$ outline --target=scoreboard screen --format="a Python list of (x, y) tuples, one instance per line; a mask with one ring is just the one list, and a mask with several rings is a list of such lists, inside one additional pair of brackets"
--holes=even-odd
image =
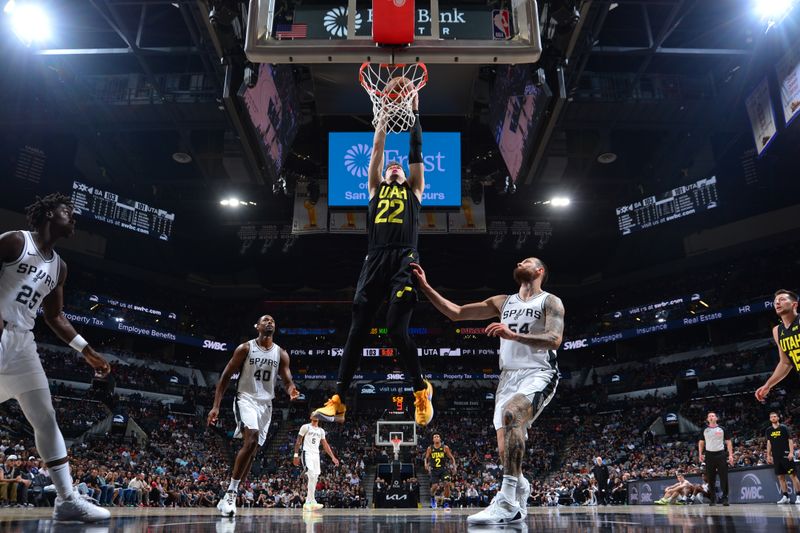
[(716, 183), (716, 177), (712, 176), (674, 189), (658, 196), (654, 195), (616, 209), (619, 228), (622, 235), (629, 234), (717, 207), (718, 201)]
[(71, 197), (75, 214), (82, 217), (110, 224), (114, 226), (154, 237), (164, 241), (168, 241), (172, 233), (175, 215), (164, 210), (151, 207), (141, 202), (121, 198), (116, 194), (74, 180)]

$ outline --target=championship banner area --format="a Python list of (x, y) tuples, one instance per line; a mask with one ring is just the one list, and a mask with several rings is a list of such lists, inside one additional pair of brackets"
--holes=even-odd
[(486, 225), (485, 204), (476, 204), (470, 197), (462, 197), (462, 202), (461, 207), (458, 213), (448, 213), (448, 223), (449, 233), (453, 234), (486, 233)]
[(785, 122), (788, 125), (800, 112), (800, 51), (796, 48), (791, 48), (778, 63), (776, 67), (777, 78), (780, 85), (781, 95), (781, 100)]
[(292, 234), (296, 235), (322, 233), (328, 232), (328, 225), (327, 182), (321, 181), (315, 181), (319, 188), (319, 196), (316, 202), (312, 201), (308, 183), (299, 182), (296, 184), (292, 228)]
[(751, 123), (754, 139), (758, 153), (760, 156), (774, 137), (777, 131), (776, 123), (769, 91), (769, 85), (766, 77), (762, 82), (757, 85), (746, 101), (747, 112)]
[[(773, 504), (780, 499), (781, 493), (773, 466), (763, 466), (754, 468), (729, 470), (729, 500), (730, 504), (755, 503), (766, 503)], [(664, 489), (676, 483), (676, 478), (670, 477), (628, 482), (628, 505), (649, 505), (664, 496)], [(695, 475), (685, 476), (692, 484), (702, 484), (700, 477)], [(717, 494), (721, 496), (719, 480), (717, 482)], [(791, 479), (787, 475), (787, 483), (791, 484)]]
[(419, 228), (419, 233), (424, 234), (445, 234), (448, 232), (447, 221), (447, 214), (445, 213), (427, 212), (423, 211), (420, 213)]
[(367, 230), (367, 214), (364, 212), (343, 212), (335, 211), (329, 214), (329, 233), (354, 234), (366, 234)]

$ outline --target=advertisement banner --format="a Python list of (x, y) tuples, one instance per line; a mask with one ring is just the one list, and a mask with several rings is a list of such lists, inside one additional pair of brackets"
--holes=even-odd
[(578, 339), (569, 339), (562, 344), (560, 350), (573, 350), (632, 338), (653, 333), (675, 330), (714, 321), (768, 311), (772, 310), (773, 304), (771, 300), (758, 299), (747, 304), (718, 311), (710, 311), (705, 313), (694, 315), (690, 318), (675, 319), (660, 323), (612, 332), (597, 336)]
[(329, 213), (329, 233), (356, 234), (367, 234), (367, 214), (363, 212), (353, 212), (349, 211), (345, 212), (335, 211)]
[(471, 198), (466, 197), (462, 197), (461, 207), (458, 213), (448, 213), (448, 223), (449, 233), (459, 233), (463, 234), (470, 233), (486, 233), (485, 203), (476, 204)]
[(775, 118), (769, 90), (769, 85), (766, 77), (762, 82), (757, 85), (746, 101), (746, 108), (749, 117), (758, 154), (761, 155), (774, 137), (777, 131)]
[(88, 296), (89, 302), (121, 308), (122, 309), (134, 311), (160, 318), (177, 319), (177, 314), (174, 312), (161, 310), (140, 304), (135, 304), (96, 294), (92, 294)]
[(781, 93), (781, 100), (785, 122), (788, 125), (800, 112), (800, 50), (795, 46), (789, 50), (776, 65), (777, 78), (780, 85)]
[[(431, 380), (449, 380), (453, 381), (468, 380), (499, 380), (499, 374), (495, 373), (424, 373), (423, 378)], [(405, 381), (405, 373), (401, 372), (393, 373), (356, 373), (353, 378), (356, 381), (367, 381), (382, 382), (386, 381), (401, 382)], [(309, 373), (304, 374), (298, 373), (293, 376), (297, 379), (314, 380), (337, 380), (337, 374)]]
[[(329, 205), (335, 207), (366, 207), (368, 203), (368, 169), (374, 133), (370, 132), (330, 132), (328, 145), (329, 161), (328, 168), (330, 200)], [(422, 204), (427, 207), (457, 207), (461, 205), (461, 140), (459, 132), (424, 132), (423, 161), (425, 169), (425, 187)], [(409, 133), (398, 133), (387, 135), (384, 154), (384, 162), (397, 161), (408, 171)]]
[(319, 189), (319, 197), (316, 202), (312, 201), (311, 195), (309, 191), (309, 186), (311, 182), (300, 182), (296, 183), (294, 206), (292, 229), (292, 234), (296, 235), (305, 234), (323, 233), (327, 232), (327, 225), (328, 221), (327, 210), (327, 192), (328, 184), (323, 181), (315, 181)]
[[(781, 495), (779, 485), (772, 466), (762, 466), (753, 468), (729, 470), (729, 500), (730, 504), (753, 503), (766, 503), (773, 504), (780, 499)], [(676, 479), (672, 477), (628, 482), (628, 505), (649, 505), (663, 496), (665, 488), (675, 483)], [(688, 480), (694, 484), (702, 484), (700, 476), (687, 476)], [(718, 496), (721, 496), (719, 481), (716, 488)], [(787, 482), (791, 483), (788, 477)]]
[[(139, 326), (108, 318), (97, 317), (73, 312), (65, 311), (64, 314), (71, 323), (101, 328), (170, 342), (174, 342), (191, 346), (218, 351), (230, 351), (236, 345), (230, 342), (219, 341), (170, 332), (150, 327)], [(44, 312), (40, 308), (39, 315)]]
[[(491, 40), (504, 31), (508, 32), (508, 11), (505, 16), (505, 25), (503, 25), (502, 13), (493, 18), (497, 10), (475, 7), (450, 7), (440, 4), (440, 38), (445, 39), (480, 39)], [(344, 39), (347, 34), (347, 2), (341, 2), (341, 5), (325, 6), (307, 6), (297, 7), (294, 11), (293, 24), (308, 24), (307, 37), (313, 39)], [(358, 9), (355, 19), (356, 35), (370, 37), (372, 33), (373, 9)], [(420, 7), (416, 8), (415, 36), (431, 36), (431, 14), (429, 8)], [(498, 24), (500, 29), (496, 29)]]

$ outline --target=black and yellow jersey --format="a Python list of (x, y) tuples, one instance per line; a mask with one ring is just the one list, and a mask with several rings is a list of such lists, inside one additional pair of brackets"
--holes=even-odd
[(430, 457), (431, 461), (431, 468), (436, 470), (441, 469), (445, 467), (445, 457), (446, 455), (444, 445), (440, 447), (431, 446), (431, 453)]
[(402, 184), (381, 182), (374, 196), (369, 202), (368, 213), (368, 224), (369, 250), (375, 250), (385, 248), (417, 248), (418, 239), (419, 217), (421, 204), (406, 181)]
[(800, 315), (792, 321), (788, 327), (784, 326), (783, 321), (777, 326), (778, 340), (779, 347), (788, 357), (797, 370), (800, 371)]

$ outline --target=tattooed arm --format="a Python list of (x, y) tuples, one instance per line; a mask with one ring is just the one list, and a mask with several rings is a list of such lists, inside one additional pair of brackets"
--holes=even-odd
[(498, 323), (490, 324), (486, 329), (487, 335), (497, 337), (522, 343), (541, 350), (556, 350), (561, 344), (563, 336), (565, 310), (563, 304), (559, 298), (551, 294), (546, 297), (544, 308), (545, 312), (545, 332), (538, 334), (528, 334), (511, 331), (506, 324)]

